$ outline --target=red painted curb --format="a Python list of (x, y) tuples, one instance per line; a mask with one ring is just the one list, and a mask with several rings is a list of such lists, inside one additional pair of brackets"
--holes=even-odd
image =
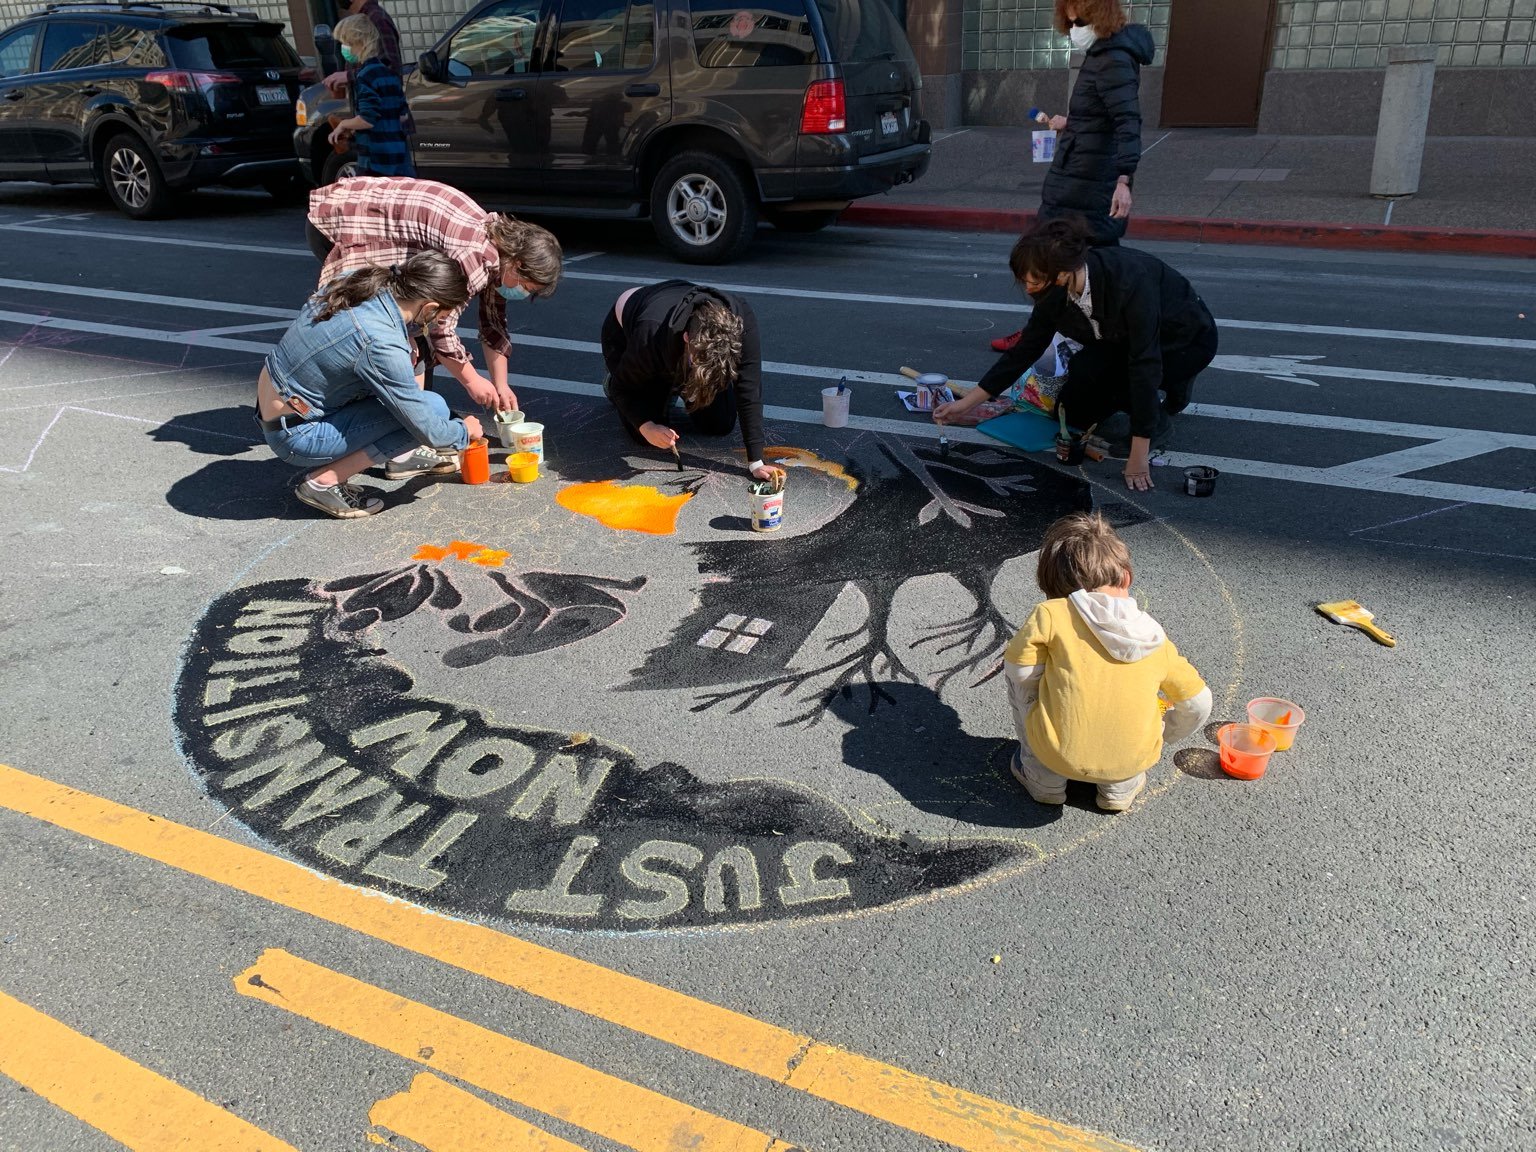
[[(1132, 218), (1127, 238), (1139, 240), (1298, 246), (1305, 247), (1536, 258), (1536, 231), (1497, 230), (1214, 219), (1148, 216)], [(1020, 233), (1034, 220), (1034, 212), (947, 207), (936, 205), (855, 203), (842, 212), (840, 222), (859, 225), (1009, 233)]]

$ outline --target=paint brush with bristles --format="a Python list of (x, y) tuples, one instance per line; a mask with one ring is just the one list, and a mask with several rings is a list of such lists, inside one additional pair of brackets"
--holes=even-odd
[(1395, 647), (1396, 639), (1374, 623), (1374, 614), (1352, 599), (1343, 601), (1319, 603), (1315, 606), (1317, 611), (1334, 622), (1357, 628), (1385, 646)]

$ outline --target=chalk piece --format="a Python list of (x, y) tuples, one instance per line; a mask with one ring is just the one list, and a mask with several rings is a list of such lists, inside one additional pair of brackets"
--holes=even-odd
[(995, 965), (1000, 964), (1002, 959), (1001, 955), (995, 955), (991, 958), (991, 962)]
[(167, 566), (160, 569), (160, 574), (168, 575), (188, 574), (186, 569), (176, 566)]

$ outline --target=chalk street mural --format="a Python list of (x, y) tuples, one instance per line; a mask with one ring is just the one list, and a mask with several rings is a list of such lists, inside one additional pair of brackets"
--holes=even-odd
[[(693, 500), (645, 496), (690, 533), (681, 539), (556, 503), (558, 480), (542, 496), (564, 535), (586, 533), (553, 564), (489, 524), (416, 539), (370, 570), (261, 577), (216, 599), (193, 631), (177, 689), (175, 720), (183, 751), (213, 797), (261, 838), (327, 873), (460, 915), (613, 931), (736, 925), (870, 909), (966, 884), (1033, 851), (1011, 836), (1025, 800), (1006, 778), (997, 746), (968, 736), (946, 693), (991, 678), (1013, 625), (995, 603), (992, 584), (1005, 564), (1033, 552), (1047, 523), (1089, 502), (1085, 483), (1006, 452), (964, 444), (944, 453), (892, 437), (862, 437), (846, 461), (800, 449), (776, 449), (778, 460), (794, 467), (803, 531), (770, 540), (707, 516), (711, 484), (742, 487), (733, 465), (709, 460), (673, 480), (634, 467), (614, 480), (671, 483)], [(930, 579), (947, 579), (964, 592), (935, 604), (915, 630), (893, 627), (895, 608)], [(634, 716), (672, 715), (682, 732), (638, 755)], [(968, 833), (912, 833), (907, 815), (939, 827), (981, 823)], [(862, 725), (874, 714), (908, 725), (888, 732)], [(771, 754), (747, 756), (740, 748), (760, 737)]]

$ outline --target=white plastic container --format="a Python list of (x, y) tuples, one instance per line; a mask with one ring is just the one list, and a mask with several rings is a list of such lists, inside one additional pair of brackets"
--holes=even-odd
[(851, 389), (843, 389), (840, 394), (836, 387), (822, 389), (823, 423), (828, 428), (841, 428), (847, 426), (849, 416), (852, 393)]

